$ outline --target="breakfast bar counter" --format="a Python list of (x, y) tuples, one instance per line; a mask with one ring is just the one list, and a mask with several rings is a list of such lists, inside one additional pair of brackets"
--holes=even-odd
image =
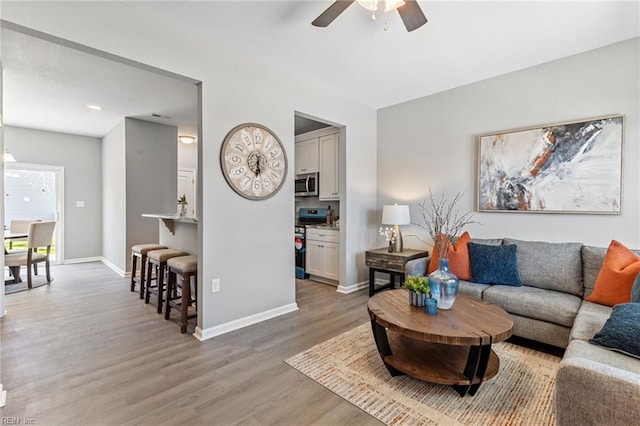
[(174, 249), (181, 250), (190, 254), (198, 254), (197, 237), (197, 228), (198, 222), (196, 218), (187, 217), (183, 217), (173, 214), (142, 214), (143, 217), (158, 219), (159, 227), (158, 243)]

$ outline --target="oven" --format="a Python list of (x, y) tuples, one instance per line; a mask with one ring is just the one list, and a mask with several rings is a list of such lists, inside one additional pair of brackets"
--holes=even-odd
[(295, 260), (296, 274), (296, 278), (301, 279), (305, 279), (310, 276), (306, 272), (306, 225), (310, 225), (326, 223), (327, 215), (327, 208), (300, 208), (297, 214), (296, 224), (294, 230)]
[(318, 196), (318, 173), (309, 173), (311, 174), (296, 175), (295, 182), (295, 196)]
[(304, 225), (297, 226), (296, 224), (294, 232), (295, 254), (296, 278), (299, 279), (305, 279), (309, 276), (306, 272), (306, 230)]

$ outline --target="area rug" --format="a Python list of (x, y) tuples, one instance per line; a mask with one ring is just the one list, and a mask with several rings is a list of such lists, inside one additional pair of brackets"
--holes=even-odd
[(461, 398), (457, 392), (449, 386), (433, 384), (406, 376), (391, 377), (379, 356), (372, 335), (370, 324), (367, 323), (285, 360), (286, 363), (356, 406), (388, 425), (554, 425), (553, 394), (555, 374), (560, 358), (530, 349), (504, 342), (492, 346), (500, 359), (500, 371), (496, 376), (482, 385), (475, 396)]
[[(9, 284), (5, 284), (5, 294), (9, 294), (16, 293), (24, 291), (29, 290), (26, 279), (25, 278), (22, 282)], [(52, 284), (45, 281), (43, 282), (32, 282), (32, 289), (34, 289), (42, 286), (46, 286), (48, 284)]]

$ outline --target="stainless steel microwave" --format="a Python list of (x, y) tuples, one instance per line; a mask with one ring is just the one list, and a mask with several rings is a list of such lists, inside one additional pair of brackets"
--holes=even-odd
[(318, 173), (309, 173), (311, 174), (296, 175), (295, 184), (295, 196), (318, 196)]

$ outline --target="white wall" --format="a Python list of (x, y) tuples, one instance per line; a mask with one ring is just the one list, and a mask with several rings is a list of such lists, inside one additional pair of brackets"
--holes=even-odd
[(126, 118), (104, 137), (102, 145), (103, 184), (103, 256), (109, 265), (121, 275), (130, 270), (130, 247), (137, 244), (158, 242), (159, 235), (158, 220), (142, 217), (142, 213), (161, 214), (174, 214), (176, 209), (177, 189), (177, 127)]
[[(474, 213), (474, 219), (482, 223), (468, 228), (473, 237), (501, 237), (553, 241), (577, 241), (605, 247), (613, 238), (633, 247), (640, 247), (639, 171), (640, 38), (606, 47), (383, 109), (378, 114), (378, 181), (379, 206), (396, 200), (412, 204), (412, 219), (418, 221), (417, 203), (425, 197), (430, 186), (436, 194), (445, 193), (451, 195), (460, 190), (467, 191), (461, 203), (461, 211), (474, 210), (477, 136), (494, 132), (614, 114), (626, 114), (626, 136), (624, 144), (623, 187), (623, 215), (534, 214), (530, 213)], [(429, 240), (425, 233), (414, 227), (405, 227), (404, 234), (416, 233)], [(404, 238), (408, 247), (424, 247), (415, 238)]]
[[(64, 257), (65, 261), (71, 261), (75, 259), (91, 258), (100, 256), (102, 252), (102, 227), (101, 140), (97, 138), (6, 126), (5, 131), (5, 145), (19, 162), (64, 167), (65, 186), (64, 191), (65, 196)], [(80, 208), (76, 206), (76, 201), (84, 201), (84, 207)]]
[(178, 142), (177, 146), (178, 152), (178, 168), (187, 169), (197, 169), (197, 156), (198, 148), (197, 143), (187, 144), (182, 143)]
[(123, 275), (126, 268), (126, 264), (124, 256), (124, 248), (126, 244), (126, 221), (125, 217), (126, 199), (126, 187), (125, 124), (123, 120), (108, 133), (102, 140), (102, 192), (103, 196), (102, 227), (103, 242), (102, 247), (102, 255), (106, 262), (115, 270)]
[(125, 270), (130, 272), (130, 249), (134, 244), (154, 243), (159, 241), (159, 224), (157, 219), (141, 217), (142, 213), (161, 214), (175, 214), (176, 210), (177, 190), (177, 127), (149, 122), (126, 117), (125, 122), (126, 202), (126, 231), (125, 244), (122, 248), (125, 264)]
[[(0, 102), (0, 152), (4, 153), (5, 149), (4, 136), (3, 117), (2, 115), (3, 109), (3, 102)], [(5, 317), (5, 297), (4, 282), (2, 288), (0, 292), (0, 318)], [(3, 88), (2, 69), (2, 65), (0, 62), (0, 99), (2, 99)], [(0, 223), (4, 223), (4, 209), (3, 204), (0, 207)], [(4, 189), (4, 173), (0, 173), (0, 184)], [(0, 266), (4, 272), (4, 256), (0, 260)], [(0, 162), (2, 166), (2, 171), (4, 171), (4, 157)], [(0, 398), (2, 397), (2, 393), (0, 389)], [(1, 9), (1, 3), (0, 5), (0, 11)], [(0, 382), (0, 387), (2, 385)], [(0, 49), (1, 52), (1, 46)]]
[[(365, 280), (364, 251), (375, 245), (376, 179), (376, 111), (337, 94), (332, 89), (301, 81), (286, 70), (274, 70), (249, 58), (239, 56), (196, 34), (189, 34), (189, 29), (151, 18), (124, 4), (112, 2), (52, 3), (16, 3), (3, 5), (3, 19), (202, 81), (202, 134), (198, 140), (201, 200), (200, 227), (202, 249), (199, 278), (201, 282), (199, 329), (204, 337), (295, 309), (295, 288), (293, 234), (294, 210), (293, 175), (294, 113), (298, 111), (346, 126), (344, 157), (346, 162), (345, 195), (341, 203), (342, 237), (341, 282), (352, 284)], [(219, 162), (220, 147), (228, 131), (244, 121), (265, 124), (281, 138), (289, 159), (289, 170), (286, 183), (277, 195), (265, 201), (250, 201), (240, 197), (229, 188), (221, 173)], [(221, 292), (211, 294), (212, 278), (221, 278)]]

